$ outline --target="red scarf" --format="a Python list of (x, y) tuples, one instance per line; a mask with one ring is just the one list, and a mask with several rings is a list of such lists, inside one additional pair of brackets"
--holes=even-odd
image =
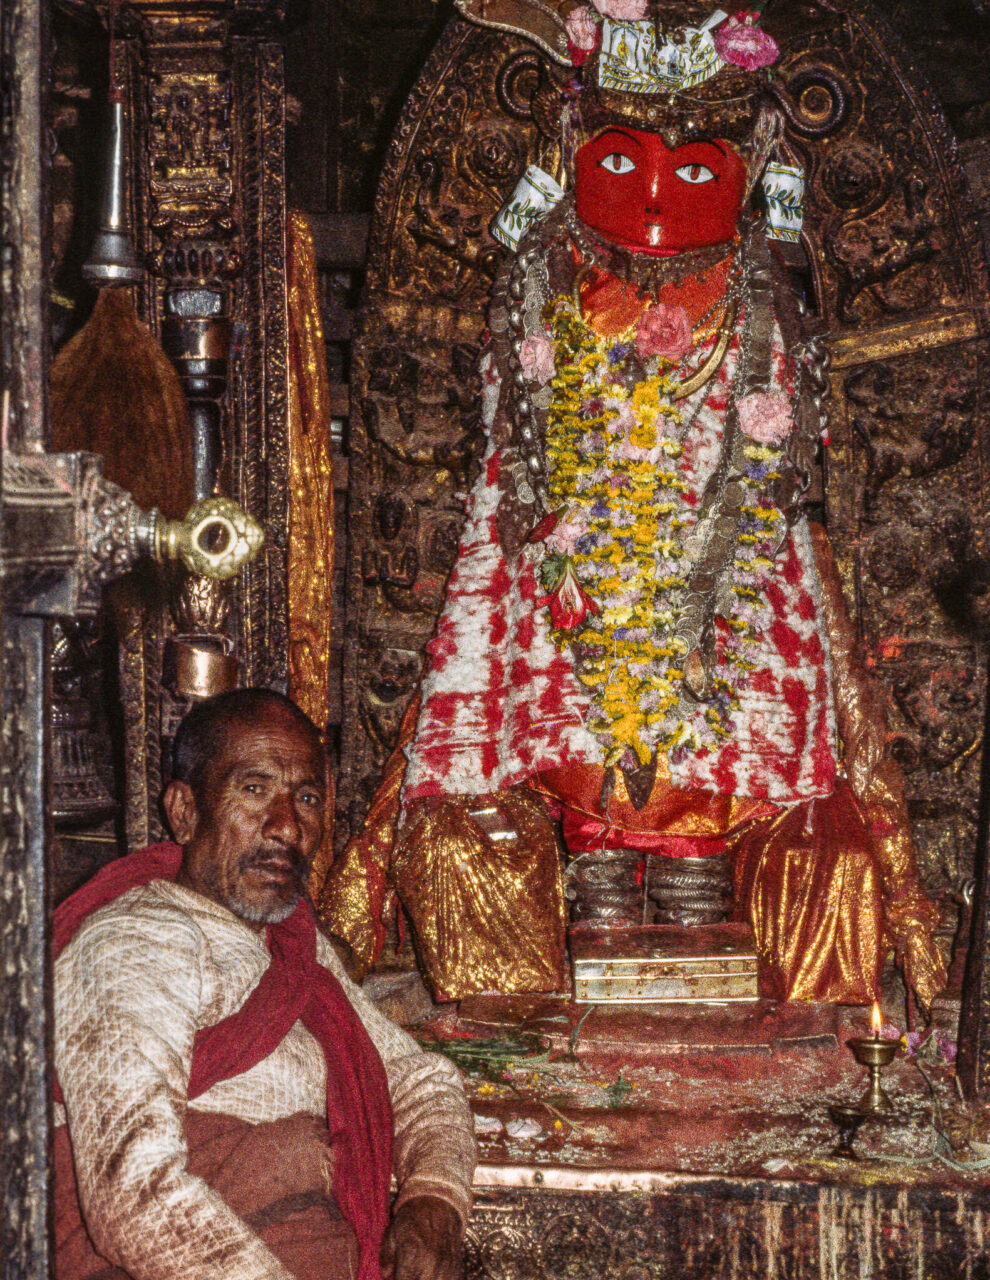
[[(272, 962), (240, 1009), (216, 1025), (197, 1031), (187, 1097), (194, 1099), (219, 1082), (244, 1073), (270, 1055), (299, 1019), (321, 1045), (327, 1064), (327, 1124), (335, 1140), (334, 1200), (356, 1234), (360, 1249), (358, 1280), (380, 1280), (379, 1249), (388, 1221), (393, 1121), (386, 1076), (379, 1054), (336, 978), (316, 960), (316, 922), (310, 904), (303, 899), (285, 922), (267, 926), (266, 939)], [(129, 890), (159, 879), (174, 881), (182, 864), (182, 850), (177, 844), (154, 845), (111, 862), (55, 911), (53, 952), (56, 959), (85, 919)], [(61, 1101), (61, 1092), (55, 1081), (56, 1098)]]

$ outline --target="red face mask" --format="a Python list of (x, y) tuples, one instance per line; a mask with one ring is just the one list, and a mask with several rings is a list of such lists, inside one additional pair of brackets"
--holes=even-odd
[(729, 143), (719, 140), (693, 141), (669, 150), (658, 134), (613, 125), (582, 146), (575, 155), (577, 217), (612, 242), (645, 253), (663, 255), (720, 243), (734, 235), (745, 191), (746, 165)]

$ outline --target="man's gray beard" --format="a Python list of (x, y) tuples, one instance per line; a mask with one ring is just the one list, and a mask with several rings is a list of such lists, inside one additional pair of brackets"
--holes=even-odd
[(278, 903), (268, 908), (255, 904), (244, 903), (235, 895), (228, 900), (228, 907), (235, 915), (244, 920), (251, 923), (277, 924), (285, 921), (292, 914), (299, 902), (301, 894), (297, 893), (289, 903)]

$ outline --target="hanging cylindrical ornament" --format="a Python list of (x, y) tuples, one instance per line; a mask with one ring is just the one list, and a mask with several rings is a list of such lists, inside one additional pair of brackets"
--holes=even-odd
[(110, 52), (110, 86), (108, 98), (108, 134), (106, 144), (104, 179), (96, 234), (89, 258), (82, 268), (84, 278), (100, 287), (138, 283), (143, 279), (144, 270), (138, 259), (130, 229), (128, 190), (129, 164), (128, 123), (124, 91), (118, 80), (118, 59), (111, 25)]

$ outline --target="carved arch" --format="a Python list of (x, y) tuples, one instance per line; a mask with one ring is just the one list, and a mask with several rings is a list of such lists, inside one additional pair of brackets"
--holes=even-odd
[[(986, 544), (988, 343), (990, 302), (986, 265), (952, 134), (892, 30), (864, 0), (811, 0), (768, 16), (784, 53), (778, 82), (788, 145), (808, 170), (806, 240), (814, 302), (831, 337), (833, 414), (824, 485), (828, 525), (869, 659), (890, 694), (926, 880), (944, 888), (972, 872), (985, 673), (979, 644), (983, 571)], [(352, 379), (350, 548), (340, 838), (360, 823), (417, 681), (456, 546), (465, 491), (481, 437), (474, 369), (486, 298), (500, 253), (486, 226), (526, 162), (553, 164), (537, 125), (554, 70), (526, 44), (454, 19), (449, 23), (407, 101), (382, 172), (371, 238), (367, 290)]]

